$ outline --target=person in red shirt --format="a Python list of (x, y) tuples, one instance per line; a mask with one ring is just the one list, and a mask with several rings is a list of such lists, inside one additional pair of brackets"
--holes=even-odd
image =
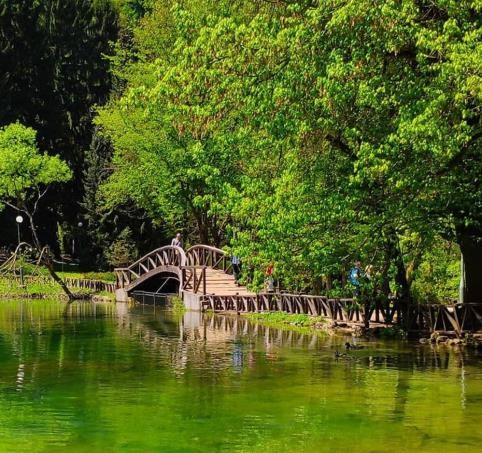
[(269, 263), (266, 269), (265, 274), (268, 277), (272, 276), (274, 270), (274, 266), (273, 263)]
[(268, 292), (273, 292), (274, 290), (274, 280), (272, 275), (274, 271), (274, 267), (273, 263), (269, 263), (269, 264), (266, 269), (265, 273), (266, 277), (266, 288)]

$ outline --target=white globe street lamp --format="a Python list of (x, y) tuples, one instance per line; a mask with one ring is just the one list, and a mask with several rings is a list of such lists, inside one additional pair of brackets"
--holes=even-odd
[[(75, 254), (75, 235), (74, 238), (72, 240), (72, 256), (76, 255)], [(83, 224), (80, 220), (77, 225), (79, 229), (83, 227)], [(74, 232), (75, 234), (75, 231)]]
[(20, 224), (23, 223), (24, 218), (20, 215), (18, 215), (15, 220), (16, 220), (17, 226), (18, 240), (18, 244), (20, 244)]
[[(16, 220), (17, 225), (18, 241), (18, 245), (20, 245), (21, 238), (20, 237), (20, 225), (23, 221), (24, 220), (22, 216), (21, 215), (17, 215), (15, 220)], [(20, 281), (21, 287), (24, 287), (23, 270), (22, 266), (20, 264)]]

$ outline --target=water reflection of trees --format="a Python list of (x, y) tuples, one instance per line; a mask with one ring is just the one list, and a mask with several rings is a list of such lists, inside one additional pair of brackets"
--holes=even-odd
[(113, 328), (124, 336), (134, 340), (152, 353), (156, 351), (166, 358), (175, 372), (181, 372), (189, 366), (213, 365), (213, 370), (250, 368), (259, 360), (278, 361), (281, 351), (303, 349), (314, 353), (322, 361), (313, 365), (313, 371), (322, 368), (325, 374), (331, 367), (326, 365), (338, 365), (342, 362), (370, 369), (395, 369), (407, 371), (447, 370), (451, 367), (463, 368), (467, 361), (476, 361), (475, 353), (468, 356), (464, 349), (451, 350), (445, 347), (415, 346), (397, 343), (367, 343), (365, 349), (336, 360), (334, 356), (335, 351), (342, 351), (345, 338), (336, 336), (323, 337), (316, 333), (310, 334), (278, 329), (251, 322), (241, 316), (222, 316), (189, 312), (180, 318), (163, 310), (142, 307), (129, 310), (125, 304), (102, 304), (80, 303), (71, 304), (66, 312), (63, 304), (43, 302), (15, 302), (3, 302), (0, 312), (0, 343), (5, 355), (7, 350), (19, 358), (25, 354), (38, 356), (64, 347), (62, 338), (66, 335), (94, 335), (98, 338), (105, 336)]
[[(464, 349), (421, 345), (393, 341), (387, 342), (380, 341), (362, 342), (364, 346), (363, 350), (347, 354), (337, 360), (334, 355), (334, 351), (343, 351), (345, 341), (352, 339), (340, 336), (323, 336), (318, 333), (308, 334), (290, 330), (279, 329), (252, 322), (241, 316), (228, 316), (208, 314), (191, 313), (176, 319), (162, 310), (148, 314), (149, 321), (129, 312), (124, 313), (123, 320), (119, 325), (120, 329), (137, 336), (148, 348), (167, 348), (173, 361), (172, 365), (175, 370), (183, 370), (189, 363), (196, 364), (212, 363), (217, 370), (222, 364), (240, 366), (240, 353), (246, 366), (252, 366), (261, 353), (266, 360), (277, 361), (281, 350), (300, 349), (316, 352), (325, 357), (324, 364), (329, 363), (338, 364), (342, 362), (370, 369), (394, 369), (408, 371), (446, 370), (451, 367), (462, 368), (469, 354)], [(250, 359), (246, 361), (243, 356), (248, 355), (251, 350)], [(474, 353), (469, 353), (470, 359), (474, 361)], [(177, 338), (173, 339), (176, 328)]]
[[(180, 317), (152, 307), (137, 307), (129, 309), (124, 305), (74, 303), (65, 314), (63, 304), (41, 302), (15, 303), (0, 305), (0, 410), (17, 404), (21, 394), (31, 402), (40, 397), (50, 388), (60, 388), (66, 398), (56, 402), (57, 412), (71, 415), (61, 427), (67, 432), (69, 422), (87, 413), (92, 426), (105, 416), (120, 426), (127, 424), (132, 410), (129, 400), (131, 393), (135, 401), (144, 390), (163, 397), (164, 404), (175, 409), (181, 420), (202, 419), (221, 410), (232, 411), (240, 401), (235, 397), (241, 393), (249, 417), (244, 426), (259, 428), (272, 399), (287, 400), (297, 409), (300, 423), (310, 425), (329, 422), (334, 400), (342, 413), (359, 407), (363, 416), (402, 422), (418, 416), (417, 401), (437, 405), (435, 389), (452, 400), (453, 419), (455, 424), (463, 422), (462, 412), (478, 406), (467, 404), (475, 395), (465, 378), (466, 369), (475, 363), (477, 356), (461, 350), (393, 342), (366, 343), (366, 348), (337, 359), (333, 352), (342, 349), (345, 337), (327, 337), (277, 329), (253, 323), (242, 317), (188, 313)], [(437, 380), (429, 395), (420, 385), (421, 375), (437, 371)], [(34, 423), (41, 418), (33, 405), (29, 416), (22, 414)], [(176, 405), (180, 393), (190, 404)], [(259, 401), (267, 393), (269, 402)], [(11, 423), (5, 418), (0, 417), (0, 423)], [(285, 413), (285, 420), (291, 420), (291, 414)], [(75, 395), (75, 406), (68, 402)]]
[[(340, 410), (350, 410), (354, 407), (362, 408), (363, 416), (394, 423), (424, 426), (428, 417), (434, 420), (420, 436), (428, 439), (436, 433), (435, 426), (443, 426), (446, 415), (442, 412), (432, 412), (439, 402), (438, 392), (450, 401), (450, 406), (445, 400), (443, 408), (450, 407), (452, 430), (463, 429), (467, 396), (465, 373), (467, 363), (474, 364), (474, 355), (462, 349), (382, 341), (365, 344), (366, 348), (337, 359), (333, 351), (342, 348), (345, 338), (325, 337), (278, 329), (253, 323), (242, 317), (209, 315), (180, 319), (176, 340), (167, 338), (164, 332), (151, 322), (147, 325), (140, 317), (129, 315), (132, 329), (139, 331), (139, 337), (147, 349), (157, 351), (167, 350), (171, 368), (178, 378), (191, 388), (191, 404), (183, 409), (185, 418), (200, 417), (230, 405), (232, 399), (228, 393), (219, 391), (219, 387), (249, 391), (251, 385), (262, 377), (280, 387), (273, 390), (273, 398), (282, 398), (280, 393), (297, 387), (309, 389), (315, 397), (331, 401), (339, 399)], [(306, 409), (304, 396), (300, 396), (300, 410), (303, 415), (303, 423), (314, 424), (331, 421), (325, 417), (322, 405), (316, 413)], [(422, 373), (427, 386), (427, 373), (438, 372), (429, 393), (419, 385)], [(157, 314), (160, 323), (165, 322), (165, 314)]]

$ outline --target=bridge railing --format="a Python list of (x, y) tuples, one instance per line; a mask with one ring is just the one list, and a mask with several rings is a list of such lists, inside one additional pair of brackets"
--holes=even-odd
[(117, 288), (124, 288), (128, 286), (143, 275), (152, 271), (161, 266), (168, 266), (180, 268), (186, 264), (186, 256), (184, 251), (182, 248), (175, 246), (163, 246), (147, 254), (128, 267), (124, 268), (118, 268), (114, 269), (116, 276), (116, 282)]
[[(263, 293), (252, 295), (204, 295), (201, 301), (203, 308), (218, 311), (256, 312), (261, 311), (283, 311), (289, 313), (302, 313), (314, 316), (322, 316), (330, 318), (337, 321), (352, 322), (364, 322), (364, 316), (363, 309), (351, 299), (331, 299), (324, 296), (320, 296), (301, 294), (277, 293)], [(381, 314), (378, 310), (376, 318), (381, 318), (380, 321), (387, 322), (386, 314)], [(371, 312), (370, 317), (375, 314)]]
[(410, 310), (410, 317), (411, 328), (418, 328), (422, 327), (425, 330), (435, 331), (454, 332), (458, 334), (465, 332), (474, 332), (482, 330), (482, 303), (457, 303), (452, 305), (434, 304), (423, 304), (413, 305)]
[(116, 288), (124, 288), (127, 286), (134, 280), (138, 277), (138, 275), (132, 272), (127, 268), (115, 268), (114, 271), (116, 278)]
[(233, 273), (231, 261), (224, 251), (215, 247), (204, 245), (196, 245), (187, 250), (186, 255), (188, 266), (203, 266), (210, 267), (214, 269), (219, 269), (229, 274)]
[(206, 294), (206, 266), (184, 266), (181, 268), (182, 274), (182, 288), (184, 291), (188, 291), (192, 292), (196, 294), (199, 293)]

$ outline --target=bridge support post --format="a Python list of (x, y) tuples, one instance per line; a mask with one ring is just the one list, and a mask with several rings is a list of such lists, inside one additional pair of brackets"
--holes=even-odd
[(181, 293), (185, 308), (192, 311), (201, 311), (201, 296), (202, 295), (189, 292), (182, 291), (184, 292)]
[(119, 288), (115, 290), (115, 294), (116, 302), (127, 302), (129, 301), (129, 297), (126, 290), (123, 288)]

